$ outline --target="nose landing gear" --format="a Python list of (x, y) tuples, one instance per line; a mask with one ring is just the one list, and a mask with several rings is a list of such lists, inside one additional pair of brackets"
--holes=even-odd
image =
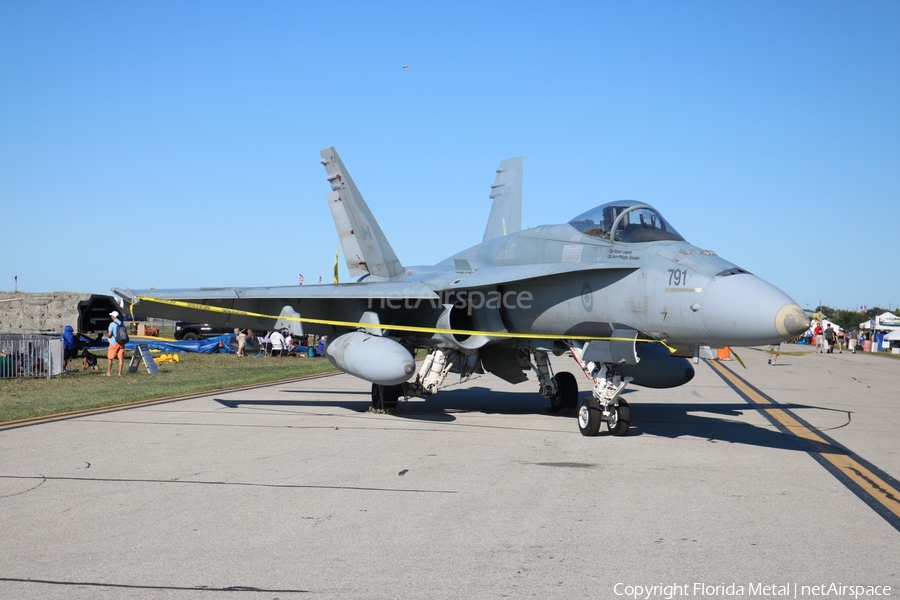
[(619, 399), (615, 404), (611, 404), (604, 408), (593, 396), (586, 396), (579, 404), (577, 417), (579, 430), (583, 436), (596, 436), (603, 422), (606, 422), (610, 434), (618, 437), (626, 435), (630, 425), (630, 409), (627, 402), (623, 399)]

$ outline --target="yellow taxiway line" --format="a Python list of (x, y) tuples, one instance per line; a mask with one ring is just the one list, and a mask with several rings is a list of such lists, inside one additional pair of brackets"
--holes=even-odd
[(716, 360), (706, 360), (707, 364), (735, 390), (782, 431), (804, 441), (801, 446), (818, 461), (835, 474), (842, 476), (851, 482), (850, 489), (892, 524), (895, 528), (900, 529), (900, 488), (894, 478), (873, 466), (865, 464), (865, 461), (783, 407)]

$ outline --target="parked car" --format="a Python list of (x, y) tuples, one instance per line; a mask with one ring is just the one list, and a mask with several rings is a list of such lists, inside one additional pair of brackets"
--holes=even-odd
[(196, 323), (179, 321), (175, 323), (174, 336), (176, 340), (195, 340), (204, 339), (221, 335), (233, 333), (235, 327), (229, 327), (215, 326), (204, 323)]

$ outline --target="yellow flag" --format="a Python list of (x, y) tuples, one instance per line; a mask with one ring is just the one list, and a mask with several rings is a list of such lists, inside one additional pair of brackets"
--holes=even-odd
[(334, 283), (338, 283), (339, 282), (338, 273), (338, 259), (340, 247), (338, 246), (336, 249), (334, 265)]

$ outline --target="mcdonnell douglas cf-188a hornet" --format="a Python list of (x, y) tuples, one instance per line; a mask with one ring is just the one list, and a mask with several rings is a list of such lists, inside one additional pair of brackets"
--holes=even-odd
[[(286, 328), (296, 335), (328, 335), (326, 355), (338, 369), (371, 382), (375, 407), (394, 406), (400, 397), (435, 395), (450, 371), (464, 376), (487, 371), (511, 383), (525, 382), (529, 370), (536, 374), (540, 392), (556, 409), (577, 407), (577, 423), (583, 435), (596, 435), (604, 421), (612, 435), (625, 435), (630, 425), (629, 404), (620, 396), (628, 384), (665, 389), (687, 383), (695, 375), (691, 360), (702, 346), (721, 347), (777, 343), (808, 330), (808, 316), (790, 297), (772, 285), (710, 251), (689, 244), (652, 206), (630, 200), (611, 202), (584, 212), (563, 224), (521, 230), (521, 157), (502, 161), (490, 197), (494, 200), (482, 242), (433, 266), (403, 267), (333, 147), (320, 152), (332, 190), (327, 196), (352, 282), (306, 286), (114, 290), (141, 315), (256, 329)], [(592, 392), (580, 400), (575, 376), (568, 372), (552, 373), (549, 356), (568, 352), (593, 384)], [(414, 356), (417, 349), (426, 349), (425, 359), (417, 366)]]

